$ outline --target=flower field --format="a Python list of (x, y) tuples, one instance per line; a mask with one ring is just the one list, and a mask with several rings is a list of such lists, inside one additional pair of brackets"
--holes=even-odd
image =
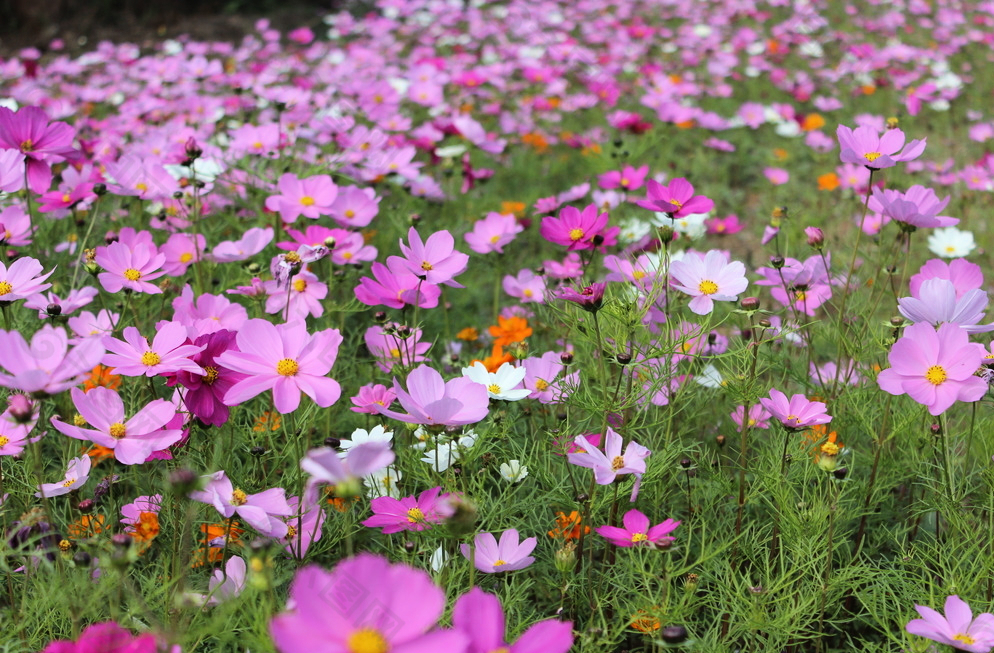
[(380, 0), (283, 34), (262, 20), (240, 43), (166, 40), (151, 48), (108, 42), (72, 55), (59, 41), (0, 60), (0, 637), (0, 653), (214, 652), (351, 653), (781, 652), (994, 650), (994, 353), (988, 309), (992, 251), (994, 3), (952, 1)]

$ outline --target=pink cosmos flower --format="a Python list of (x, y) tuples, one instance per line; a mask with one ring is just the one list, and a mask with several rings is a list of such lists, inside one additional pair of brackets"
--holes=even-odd
[[(567, 206), (560, 210), (558, 217), (547, 216), (543, 218), (540, 228), (540, 235), (551, 243), (567, 247), (568, 251), (592, 249), (599, 246), (608, 246), (616, 244), (620, 228), (614, 227), (608, 228), (608, 213), (599, 211), (597, 204), (590, 204), (581, 211), (571, 206)], [(595, 244), (595, 237), (599, 242)]]
[(244, 590), (246, 582), (247, 566), (243, 557), (233, 556), (226, 561), (224, 570), (216, 569), (208, 582), (208, 592), (204, 597), (206, 606), (214, 606), (237, 596)]
[(157, 200), (170, 201), (174, 193), (180, 189), (178, 182), (165, 168), (159, 158), (153, 156), (143, 157), (132, 154), (125, 154), (119, 161), (106, 164), (107, 174), (115, 183), (108, 183), (108, 189), (115, 194), (126, 196), (135, 196), (145, 200)]
[(14, 261), (9, 267), (0, 261), (0, 302), (11, 302), (31, 297), (48, 289), (52, 285), (44, 282), (55, 270), (42, 274), (44, 268), (38, 260), (28, 257), (21, 257)]
[(519, 223), (514, 215), (491, 212), (482, 220), (475, 222), (472, 231), (465, 235), (464, 239), (473, 251), (482, 254), (493, 252), (503, 253), (503, 247), (513, 241), (517, 234), (523, 231), (524, 227)]
[(566, 369), (558, 352), (546, 352), (540, 357), (530, 357), (522, 361), (525, 372), (523, 383), (525, 388), (531, 390), (528, 398), (535, 399), (544, 404), (558, 403), (564, 401), (572, 391), (579, 387), (580, 380), (579, 372), (573, 372), (559, 379), (559, 375)]
[(988, 302), (987, 292), (979, 289), (972, 289), (957, 297), (957, 290), (954, 284), (946, 279), (934, 278), (921, 283), (915, 296), (898, 298), (899, 313), (914, 323), (924, 322), (936, 327), (945, 323), (957, 324), (968, 333), (978, 333), (994, 331), (994, 324), (981, 325)]
[(135, 531), (135, 526), (139, 524), (142, 513), (148, 513), (157, 514), (161, 511), (162, 499), (162, 494), (138, 496), (133, 502), (122, 506), (121, 511), (123, 517), (119, 522), (125, 525), (125, 532), (131, 533)]
[[(748, 423), (751, 428), (769, 429), (769, 420), (772, 416), (768, 410), (761, 404), (755, 404), (750, 407), (748, 418)], [(744, 405), (739, 405), (733, 411), (730, 416), (733, 421), (740, 430), (743, 425), (743, 420), (745, 409)]]
[(676, 539), (668, 534), (673, 531), (679, 526), (681, 522), (670, 519), (654, 526), (650, 526), (650, 519), (640, 511), (633, 509), (626, 512), (623, 518), (623, 528), (606, 525), (596, 528), (596, 532), (607, 539), (613, 544), (620, 547), (633, 547), (640, 546), (653, 548), (673, 542)]
[(334, 487), (351, 483), (380, 471), (392, 463), (395, 458), (390, 442), (370, 441), (350, 447), (343, 457), (331, 447), (323, 447), (309, 451), (300, 463), (302, 469), (309, 475), (311, 484), (327, 484)]
[(52, 641), (41, 653), (157, 653), (160, 649), (155, 636), (148, 633), (139, 636), (135, 636), (114, 622), (103, 622), (87, 626), (76, 641), (66, 640)]
[(774, 185), (781, 185), (787, 183), (791, 177), (789, 173), (786, 169), (771, 167), (766, 167), (763, 171), (764, 176)]
[(285, 223), (292, 223), (301, 215), (307, 218), (316, 219), (323, 215), (330, 215), (339, 190), (328, 175), (318, 175), (302, 179), (291, 173), (285, 173), (280, 178), (277, 185), (280, 194), (271, 196), (266, 199), (265, 205), (268, 210), (278, 212)]
[(881, 136), (875, 128), (868, 126), (857, 127), (855, 130), (840, 124), (837, 129), (837, 135), (840, 145), (840, 162), (863, 165), (872, 169), (881, 169), (895, 166), (899, 162), (910, 161), (919, 157), (926, 147), (926, 139), (912, 141), (905, 146), (905, 134), (899, 129), (889, 129)]
[(940, 201), (933, 190), (919, 185), (913, 185), (904, 194), (894, 190), (874, 188), (868, 204), (870, 210), (881, 213), (886, 217), (912, 227), (927, 228), (952, 226), (959, 223), (959, 218), (937, 215), (949, 204), (949, 197)]
[(314, 565), (304, 567), (297, 572), (289, 592), (289, 609), (274, 618), (270, 624), (270, 631), (277, 650), (281, 653), (297, 653), (304, 651), (343, 653), (355, 651), (413, 653), (433, 651), (459, 653), (465, 652), (468, 637), (460, 631), (434, 629), (446, 606), (445, 592), (436, 587), (427, 573), (368, 553), (341, 561), (330, 573)]
[(635, 169), (631, 166), (626, 166), (620, 171), (611, 171), (601, 174), (598, 178), (598, 182), (601, 188), (606, 189), (613, 189), (620, 188), (630, 192), (641, 188), (649, 171), (649, 166), (645, 165)]
[(729, 214), (728, 216), (722, 217), (713, 217), (705, 220), (705, 224), (707, 228), (707, 234), (712, 235), (729, 235), (737, 233), (745, 229), (745, 225), (742, 224), (739, 218), (736, 214)]
[(31, 224), (30, 215), (19, 205), (13, 204), (0, 210), (0, 242), (6, 246), (21, 247), (29, 245), (34, 229)]
[(353, 404), (352, 411), (361, 413), (376, 414), (383, 408), (388, 408), (395, 401), (397, 396), (393, 389), (380, 384), (371, 384), (360, 387), (357, 395), (351, 398)]
[(296, 319), (304, 320), (309, 316), (319, 317), (323, 315), (324, 308), (321, 302), (328, 294), (328, 286), (320, 281), (316, 275), (307, 271), (303, 271), (293, 277), (288, 289), (285, 284), (281, 286), (278, 281), (272, 280), (263, 282), (263, 286), (268, 294), (264, 310), (269, 314), (282, 314), (287, 322)]
[(302, 320), (278, 325), (259, 319), (253, 319), (246, 322), (237, 333), (236, 340), (239, 351), (226, 351), (216, 358), (216, 363), (248, 377), (237, 382), (225, 393), (224, 402), (231, 407), (271, 389), (276, 410), (284, 414), (294, 411), (299, 406), (301, 393), (307, 394), (320, 407), (330, 407), (339, 399), (341, 391), (339, 384), (326, 376), (334, 364), (343, 338), (337, 329), (328, 329), (310, 335)]
[(15, 112), (5, 107), (0, 107), (0, 149), (10, 149), (20, 152), (24, 157), (29, 188), (36, 194), (42, 194), (50, 188), (52, 179), (51, 163), (76, 158), (79, 152), (71, 146), (76, 132), (71, 126), (63, 122), (51, 122), (48, 116), (41, 108), (26, 105)]
[(623, 438), (608, 426), (606, 433), (604, 450), (591, 446), (589, 439), (582, 435), (576, 436), (574, 443), (582, 452), (568, 454), (567, 458), (570, 463), (593, 470), (597, 484), (606, 485), (614, 482), (619, 475), (634, 474), (639, 478), (645, 473), (646, 467), (645, 459), (651, 454), (649, 449), (631, 440), (622, 454)]
[(70, 393), (76, 410), (84, 421), (81, 426), (64, 422), (57, 417), (51, 419), (52, 425), (61, 433), (75, 439), (91, 441), (99, 445), (113, 450), (116, 459), (124, 465), (142, 464), (155, 452), (163, 450), (179, 441), (183, 435), (182, 430), (165, 428), (176, 415), (176, 405), (164, 399), (152, 400), (127, 420), (123, 400), (117, 392), (106, 387), (98, 386), (85, 393), (76, 387)]
[(372, 264), (371, 269), (374, 279), (363, 277), (354, 289), (355, 296), (362, 303), (369, 306), (383, 305), (392, 308), (402, 308), (408, 305), (415, 305), (421, 308), (435, 308), (438, 304), (442, 289), (437, 285), (426, 282), (413, 273), (409, 272), (402, 259), (396, 256), (388, 258), (388, 266), (377, 262)]
[(319, 501), (318, 493), (316, 488), (305, 489), (303, 502), (297, 497), (288, 497), (288, 503), (293, 511), (291, 515), (283, 518), (288, 527), (287, 535), (282, 538), (282, 542), (287, 553), (299, 560), (305, 556), (311, 544), (320, 540), (322, 533), (322, 527), (325, 520), (325, 514)]
[(407, 381), (407, 391), (403, 389), (398, 380), (394, 379), (394, 390), (401, 405), (409, 414), (400, 413), (387, 409), (380, 409), (376, 413), (408, 423), (454, 426), (477, 423), (485, 418), (489, 411), (489, 396), (486, 387), (464, 377), (455, 378), (447, 382), (443, 381), (441, 374), (426, 365), (420, 365), (408, 374)]
[(422, 329), (403, 327), (405, 335), (401, 335), (401, 325), (394, 323), (369, 327), (364, 334), (364, 340), (367, 348), (372, 356), (377, 359), (377, 365), (382, 371), (389, 373), (395, 365), (399, 364), (405, 367), (410, 367), (414, 364), (428, 360), (424, 355), (433, 345), (429, 342), (422, 342)]
[(502, 532), (499, 543), (492, 533), (480, 533), (475, 536), (473, 546), (476, 550), (472, 552), (469, 544), (461, 544), (460, 548), (463, 555), (467, 560), (472, 560), (477, 570), (486, 573), (500, 573), (514, 571), (528, 567), (534, 562), (535, 558), (529, 555), (534, 549), (537, 544), (537, 537), (531, 537), (519, 542), (519, 532), (513, 528)]
[(204, 489), (191, 492), (189, 497), (194, 500), (214, 506), (224, 518), (228, 519), (236, 515), (263, 535), (276, 538), (281, 538), (287, 534), (287, 524), (280, 518), (294, 513), (287, 502), (284, 488), (273, 488), (254, 494), (249, 494), (239, 488), (235, 488), (223, 470), (203, 477), (208, 481)]
[(128, 327), (123, 330), (124, 341), (108, 336), (103, 337), (103, 343), (109, 353), (104, 356), (102, 364), (115, 368), (115, 373), (124, 376), (145, 376), (150, 377), (182, 371), (202, 375), (206, 372), (189, 358), (203, 350), (204, 346), (189, 345), (186, 327), (177, 322), (169, 322), (159, 326), (151, 344), (135, 327)]
[[(21, 454), (28, 443), (37, 441), (42, 436), (40, 435), (33, 439), (28, 438), (35, 425), (37, 417), (37, 406), (16, 406), (16, 404), (23, 404), (29, 400), (24, 395), (16, 394), (11, 397), (11, 406), (0, 415), (0, 456), (13, 456)], [(34, 418), (28, 417), (26, 421), (14, 417), (23, 411)]]
[(338, 224), (344, 227), (359, 228), (367, 226), (378, 213), (379, 205), (379, 200), (373, 189), (353, 186), (340, 187), (336, 198), (331, 207), (331, 215)]
[(93, 367), (100, 363), (105, 351), (99, 338), (87, 338), (70, 350), (65, 329), (45, 325), (33, 335), (30, 347), (20, 333), (15, 331), (7, 332), (0, 330), (0, 340), (4, 343), (0, 350), (0, 367), (7, 373), (0, 373), (0, 386), (38, 396), (55, 395), (80, 383)]
[(430, 529), (433, 525), (441, 523), (452, 513), (447, 501), (449, 494), (441, 494), (441, 487), (436, 487), (425, 491), (416, 497), (405, 497), (398, 500), (388, 496), (374, 498), (371, 502), (373, 516), (363, 521), (363, 525), (372, 528), (381, 528), (384, 535), (404, 531), (419, 531)]
[(507, 275), (503, 278), (502, 287), (507, 294), (520, 300), (521, 304), (532, 303), (544, 303), (545, 293), (545, 282), (542, 276), (536, 274), (529, 267), (519, 271), (518, 276)]
[(917, 274), (912, 275), (909, 283), (911, 296), (918, 296), (921, 287), (925, 281), (936, 278), (947, 279), (952, 282), (956, 290), (957, 297), (961, 297), (969, 291), (982, 288), (984, 283), (983, 272), (979, 265), (970, 262), (963, 259), (957, 259), (947, 262), (940, 259), (931, 259), (922, 266)]
[(436, 232), (423, 242), (416, 229), (411, 227), (408, 234), (410, 246), (406, 246), (401, 238), (400, 248), (405, 257), (390, 257), (387, 262), (394, 261), (402, 264), (411, 273), (431, 284), (439, 284), (459, 288), (463, 287), (453, 279), (466, 270), (469, 256), (454, 250), (454, 241), (450, 232), (443, 230)]
[(186, 325), (190, 338), (223, 330), (238, 331), (248, 318), (247, 310), (239, 304), (232, 302), (223, 296), (205, 293), (195, 296), (192, 288), (186, 284), (181, 294), (172, 300), (173, 321)]
[(78, 309), (91, 303), (99, 292), (95, 287), (88, 286), (68, 292), (64, 299), (60, 299), (56, 294), (50, 292), (46, 295), (41, 293), (31, 296), (24, 304), (25, 308), (31, 308), (39, 311), (39, 319), (45, 319), (49, 317), (49, 307), (54, 305), (59, 307), (58, 315), (67, 317)]
[(165, 271), (161, 269), (166, 259), (165, 254), (156, 251), (155, 247), (142, 244), (130, 246), (122, 242), (116, 242), (106, 247), (97, 247), (95, 261), (104, 271), (98, 274), (98, 280), (106, 291), (113, 293), (119, 292), (124, 287), (136, 292), (152, 294), (161, 294), (161, 290), (151, 281), (164, 275)]
[(667, 213), (674, 221), (687, 215), (707, 213), (714, 208), (714, 201), (704, 196), (694, 194), (694, 188), (685, 178), (674, 178), (665, 186), (652, 179), (647, 180), (647, 198), (635, 201), (638, 206), (656, 212)]
[(584, 310), (590, 312), (595, 312), (601, 308), (606, 288), (606, 283), (601, 282), (582, 287), (578, 290), (570, 286), (562, 286), (556, 294), (558, 298), (575, 303)]
[(821, 402), (811, 401), (801, 394), (795, 394), (788, 400), (785, 394), (775, 389), (771, 389), (769, 398), (760, 398), (760, 404), (769, 412), (771, 417), (779, 421), (787, 430), (802, 430), (816, 425), (830, 423), (833, 417), (826, 413), (826, 405)]
[(241, 261), (246, 260), (262, 251), (273, 239), (274, 233), (272, 227), (260, 228), (256, 227), (246, 231), (238, 241), (224, 241), (218, 244), (212, 251), (210, 257), (215, 261), (220, 263)]
[(0, 148), (0, 191), (8, 193), (13, 193), (19, 191), (24, 188), (26, 158), (20, 151), (12, 149), (6, 149)]
[(173, 386), (179, 384), (186, 388), (183, 398), (185, 404), (190, 413), (204, 424), (211, 426), (221, 426), (227, 422), (229, 417), (229, 407), (223, 402), (223, 398), (233, 385), (245, 379), (246, 375), (231, 370), (217, 363), (216, 359), (226, 351), (237, 349), (235, 332), (224, 329), (198, 336), (193, 345), (203, 349), (190, 357), (191, 361), (201, 368), (201, 372), (179, 371), (169, 379), (168, 385)]
[(982, 345), (969, 342), (969, 334), (956, 324), (943, 324), (936, 330), (930, 324), (920, 323), (906, 328), (903, 337), (894, 344), (888, 356), (891, 367), (880, 372), (877, 379), (880, 388), (893, 395), (907, 394), (915, 401), (926, 406), (932, 415), (940, 415), (957, 401), (972, 402), (979, 400), (987, 392), (987, 382), (974, 374), (984, 361), (986, 351)]
[(195, 245), (193, 236), (183, 233), (176, 233), (171, 236), (159, 251), (165, 256), (163, 268), (166, 273), (171, 276), (182, 276), (193, 263), (201, 259), (206, 249), (206, 240), (202, 234), (197, 236), (197, 245)]
[(946, 598), (943, 615), (929, 607), (916, 605), (915, 609), (923, 618), (911, 620), (906, 626), (907, 632), (950, 646), (956, 649), (976, 653), (988, 653), (994, 646), (994, 615), (987, 613), (978, 614), (975, 619), (968, 604), (956, 595), (952, 595)]
[(736, 261), (729, 263), (725, 255), (717, 250), (712, 250), (703, 256), (695, 252), (690, 252), (681, 260), (672, 262), (670, 269), (673, 284), (675, 288), (693, 297), (689, 304), (690, 310), (699, 315), (706, 315), (713, 311), (715, 301), (735, 301), (740, 293), (744, 292), (748, 284), (745, 274), (745, 267), (743, 263)]
[(452, 619), (454, 628), (464, 633), (469, 640), (469, 647), (465, 653), (492, 653), (500, 651), (511, 653), (567, 653), (573, 645), (572, 623), (549, 618), (532, 625), (520, 635), (516, 642), (512, 644), (505, 641), (505, 617), (499, 600), (496, 596), (486, 593), (477, 586), (458, 598), (453, 608)]
[(91, 460), (86, 454), (80, 457), (71, 459), (69, 463), (63, 480), (53, 483), (39, 485), (39, 492), (35, 493), (35, 497), (52, 497), (64, 495), (80, 488), (87, 481), (91, 466)]

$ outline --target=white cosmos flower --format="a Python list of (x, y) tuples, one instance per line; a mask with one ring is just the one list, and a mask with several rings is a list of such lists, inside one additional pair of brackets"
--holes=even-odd
[(515, 367), (508, 363), (503, 363), (495, 373), (489, 373), (482, 362), (476, 361), (473, 366), (462, 369), (463, 376), (486, 387), (491, 399), (499, 399), (509, 401), (517, 401), (523, 399), (529, 395), (531, 391), (526, 389), (515, 389), (524, 379), (526, 372), (525, 367)]
[(432, 553), (430, 560), (430, 564), (434, 572), (439, 573), (445, 565), (446, 565), (450, 558), (449, 554), (445, 552), (444, 547), (440, 546)]
[(470, 430), (457, 439), (441, 442), (433, 449), (426, 451), (420, 460), (429, 464), (436, 472), (443, 472), (460, 459), (463, 453), (474, 445), (478, 436), (474, 431)]
[(367, 496), (373, 498), (387, 496), (398, 499), (402, 496), (397, 485), (403, 474), (392, 465), (364, 478), (367, 485)]
[(723, 386), (725, 382), (721, 374), (713, 364), (708, 364), (698, 375), (694, 376), (694, 379), (698, 384), (708, 388), (717, 388)]
[(511, 483), (518, 483), (528, 476), (528, 469), (517, 460), (511, 460), (501, 464), (499, 470), (502, 477), (507, 481)]
[(967, 256), (977, 247), (972, 232), (960, 230), (955, 227), (936, 228), (928, 237), (928, 246), (931, 252), (940, 257), (947, 258), (957, 258)]
[(392, 441), (393, 436), (393, 432), (386, 430), (383, 425), (378, 425), (369, 431), (360, 428), (355, 430), (352, 434), (350, 439), (341, 440), (340, 446), (342, 451), (338, 452), (339, 457), (345, 458), (349, 449), (359, 444), (370, 442), (381, 442), (388, 443)]

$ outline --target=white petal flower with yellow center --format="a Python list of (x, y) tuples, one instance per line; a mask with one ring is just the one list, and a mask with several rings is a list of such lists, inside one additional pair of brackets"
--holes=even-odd
[(517, 401), (523, 399), (529, 395), (531, 391), (523, 388), (519, 388), (526, 374), (525, 367), (514, 367), (509, 363), (505, 363), (494, 373), (488, 372), (486, 368), (482, 362), (476, 361), (472, 367), (462, 368), (463, 376), (486, 387), (490, 398), (511, 401)]

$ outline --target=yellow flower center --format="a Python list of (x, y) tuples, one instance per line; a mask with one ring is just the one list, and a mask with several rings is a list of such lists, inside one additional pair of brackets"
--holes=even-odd
[(351, 219), (355, 216), (355, 212), (351, 209), (348, 209), (344, 211), (344, 215), (347, 219)]
[(881, 153), (877, 152), (872, 152), (864, 154), (864, 158), (870, 162), (873, 162), (881, 156)]
[(584, 236), (584, 230), (577, 228), (570, 230), (569, 235), (570, 239), (575, 242), (581, 240)]
[(935, 365), (928, 368), (925, 374), (925, 379), (932, 384), (936, 386), (940, 385), (947, 380), (947, 373), (942, 366)]
[(310, 196), (304, 196), (300, 199), (300, 203), (305, 206), (311, 206), (315, 204), (314, 198)]
[(74, 425), (78, 427), (83, 427), (87, 425), (86, 420), (78, 413), (76, 413), (73, 418)]
[(285, 358), (277, 362), (277, 373), (283, 376), (293, 376), (297, 374), (299, 370), (299, 365), (294, 359)]
[(144, 353), (141, 358), (141, 363), (149, 367), (157, 365), (161, 362), (161, 356), (154, 352), (150, 351)]
[(64, 193), (61, 199), (63, 203), (69, 203), (71, 200), (71, 195), (68, 193)]
[(683, 207), (683, 203), (680, 201), (675, 199), (671, 199), (670, 198), (669, 203), (679, 209)]
[(218, 379), (219, 375), (219, 371), (217, 367), (212, 366), (208, 366), (204, 368), (205, 374), (203, 378), (204, 382), (210, 385), (214, 383)]
[(27, 139), (20, 144), (20, 148), (22, 152), (28, 152), (33, 151), (33, 139)]
[(543, 379), (537, 378), (535, 381), (535, 386), (537, 390), (542, 391), (546, 390), (549, 386), (549, 383)]
[(490, 243), (495, 244), (500, 240), (500, 236), (499, 235), (495, 235), (490, 238)]
[(148, 190), (148, 186), (144, 182), (140, 182), (135, 185), (135, 189), (144, 192)]
[(237, 488), (233, 491), (230, 503), (236, 506), (241, 506), (247, 503), (247, 495), (244, 491), (239, 488)]
[(109, 429), (109, 433), (113, 438), (117, 439), (121, 439), (125, 437), (126, 433), (126, 428), (124, 423), (117, 422), (110, 425)]
[(8, 437), (1, 435), (0, 436), (0, 449), (7, 445), (10, 441)]
[(289, 252), (284, 255), (284, 260), (289, 263), (298, 263), (302, 261), (300, 255), (295, 252)]
[(76, 481), (76, 479), (69, 479), (65, 481), (62, 484), (63, 487), (71, 487)]
[(500, 385), (496, 384), (492, 384), (487, 387), (489, 393), (496, 394), (500, 394), (502, 390)]
[(710, 280), (704, 279), (699, 284), (699, 291), (704, 295), (710, 295), (714, 294), (718, 291), (718, 287), (716, 283)]
[(307, 281), (303, 279), (297, 278), (293, 283), (293, 289), (298, 292), (304, 292), (307, 286)]
[(377, 630), (369, 628), (364, 628), (354, 632), (347, 640), (348, 653), (388, 653), (390, 649), (390, 644)]
[(631, 536), (631, 541), (634, 543), (645, 541), (648, 539), (647, 535), (644, 533), (633, 533)]
[(945, 247), (945, 251), (948, 253), (952, 253), (956, 251), (955, 247), (951, 245), (949, 245)]
[(639, 281), (648, 275), (648, 273), (644, 271), (640, 270), (634, 270), (632, 275), (635, 281)]
[(617, 471), (625, 466), (625, 462), (623, 456), (617, 456), (613, 458), (611, 464), (612, 470)]
[(625, 177), (622, 177), (620, 181), (620, 185), (623, 187), (627, 187), (631, 183), (629, 178)]
[(0, 296), (8, 294), (13, 291), (13, 287), (10, 283), (6, 281), (2, 281), (0, 284)]
[(285, 539), (290, 540), (296, 537), (297, 531), (295, 527), (291, 524), (287, 524), (288, 528), (287, 534)]
[(182, 263), (189, 263), (193, 258), (193, 254), (189, 252), (185, 252), (179, 256), (179, 261)]
[(825, 442), (821, 447), (821, 452), (827, 456), (835, 456), (839, 454), (840, 450), (839, 446), (832, 442)]
[(507, 564), (507, 562), (501, 559), (499, 559), (495, 561), (494, 560), (493, 567), (499, 567)]
[(421, 265), (421, 269), (425, 271), (429, 271), (433, 270), (433, 266), (430, 262), (426, 261), (423, 261)]
[(800, 301), (802, 302), (806, 300), (806, 295), (805, 291), (801, 290), (797, 290), (796, 292), (795, 290), (795, 297), (796, 301)]
[(953, 640), (960, 642), (966, 645), (975, 645), (976, 639), (966, 634), (961, 633), (957, 634), (953, 637)]
[(390, 351), (391, 357), (399, 359), (401, 354), (400, 350), (397, 348), (391, 348)]
[(524, 297), (528, 298), (532, 298), (534, 294), (534, 292), (530, 289), (524, 289), (523, 293)]
[(407, 518), (409, 523), (418, 523), (424, 521), (425, 517), (423, 513), (420, 508), (415, 507), (408, 510), (407, 513)]
[(141, 273), (137, 270), (133, 268), (129, 268), (124, 271), (123, 275), (127, 280), (132, 281), (138, 281), (141, 277)]

